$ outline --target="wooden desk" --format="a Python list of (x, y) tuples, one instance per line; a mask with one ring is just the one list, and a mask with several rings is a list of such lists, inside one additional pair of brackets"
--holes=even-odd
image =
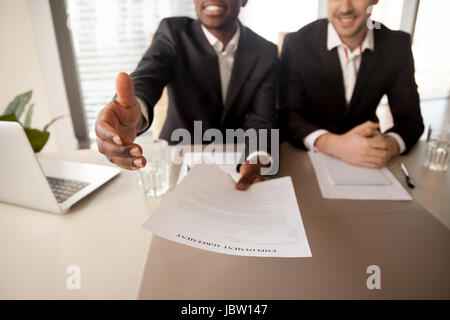
[[(390, 161), (388, 167), (395, 176), (410, 193), (413, 198), (431, 213), (450, 230), (450, 170), (443, 172), (438, 172), (429, 170), (422, 166), (426, 151), (426, 145), (425, 141), (419, 141), (419, 143), (412, 149), (410, 153), (405, 156), (396, 157)], [(401, 161), (405, 164), (410, 174), (416, 182), (416, 186), (413, 190), (407, 187), (405, 178), (400, 168)]]
[[(67, 215), (54, 215), (0, 203), (0, 298), (51, 299), (123, 299), (148, 298), (186, 299), (243, 298), (253, 299), (344, 298), (450, 298), (450, 232), (417, 202), (333, 201), (322, 199), (307, 154), (286, 144), (282, 148), (281, 170), (279, 176), (292, 175), (313, 257), (304, 259), (270, 259), (228, 256), (206, 252), (171, 242), (152, 235), (140, 227), (159, 204), (161, 199), (146, 198), (138, 185), (136, 172), (123, 172), (116, 178), (80, 202)], [(84, 150), (44, 156), (49, 158), (102, 164), (110, 163), (94, 150)], [(366, 288), (366, 267), (375, 264), (381, 267), (381, 291), (371, 291)], [(81, 269), (81, 290), (68, 290), (66, 285), (68, 265), (79, 265)], [(422, 197), (432, 202), (430, 207), (424, 199), (422, 204), (429, 210), (436, 208), (437, 215), (449, 208), (447, 199), (443, 197), (435, 203), (432, 197)], [(412, 193), (413, 197), (421, 197), (421, 179), (414, 170), (411, 154), (404, 160), (419, 185)], [(438, 188), (449, 194), (448, 177), (438, 181)], [(178, 169), (174, 168), (171, 175), (171, 182), (176, 182)], [(404, 183), (394, 162), (393, 173)]]
[[(180, 245), (155, 236), (151, 243), (142, 279), (139, 298), (146, 299), (367, 299), (450, 298), (450, 231), (422, 207), (418, 202), (328, 200), (322, 199), (312, 166), (306, 152), (295, 149), (287, 144), (283, 144), (281, 152), (281, 168), (278, 176), (292, 175), (295, 190), (312, 253), (312, 258), (287, 259), (273, 258), (260, 258), (229, 256), (208, 252)], [(381, 290), (368, 290), (366, 283), (369, 276), (366, 271), (369, 265), (378, 265), (381, 269)], [(415, 176), (419, 184), (415, 194), (426, 200), (428, 190), (421, 187), (420, 176)], [(445, 205), (437, 210), (442, 213), (447, 206), (442, 202), (432, 207)], [(394, 162), (391, 169), (400, 178), (397, 166)], [(441, 187), (448, 188), (448, 184), (438, 181)], [(408, 157), (418, 157), (413, 153)]]
[[(68, 214), (57, 215), (0, 203), (0, 299), (136, 299), (140, 278), (151, 238), (151, 234), (140, 228), (149, 215), (158, 205), (160, 201), (145, 197), (137, 181), (137, 172), (124, 172), (75, 205)], [(111, 165), (101, 154), (93, 150), (81, 150), (44, 156), (48, 158)], [(81, 269), (81, 290), (68, 290), (65, 284), (69, 276), (66, 272), (68, 265), (78, 265)]]

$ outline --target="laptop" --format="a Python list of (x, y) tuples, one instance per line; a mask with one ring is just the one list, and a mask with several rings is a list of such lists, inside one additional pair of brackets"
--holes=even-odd
[(98, 165), (37, 158), (21, 125), (15, 122), (0, 121), (0, 202), (7, 203), (54, 213), (63, 213), (68, 211), (71, 206), (117, 175), (121, 169)]

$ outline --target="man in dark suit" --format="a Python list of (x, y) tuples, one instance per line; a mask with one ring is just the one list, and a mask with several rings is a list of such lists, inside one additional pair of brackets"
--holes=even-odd
[[(408, 151), (418, 140), (424, 129), (419, 103), (419, 97), (414, 76), (414, 63), (411, 48), (411, 40), (409, 34), (398, 31), (392, 31), (382, 25), (369, 20), (370, 6), (377, 4), (377, 0), (328, 0), (328, 19), (318, 20), (293, 33), (286, 36), (281, 57), (280, 92), (280, 121), (284, 134), (293, 145), (300, 148), (315, 149), (335, 156), (355, 165), (370, 167), (383, 167), (392, 156)], [(379, 131), (375, 113), (380, 100), (386, 93), (395, 125), (382, 135)]]
[[(130, 77), (124, 73), (119, 74), (116, 82), (117, 98), (106, 106), (99, 114), (96, 124), (97, 140), (100, 152), (104, 153), (111, 161), (125, 169), (137, 170), (145, 165), (141, 147), (133, 143), (136, 135), (146, 130), (153, 120), (153, 108), (159, 99), (165, 86), (168, 88), (169, 102), (167, 117), (160, 136), (170, 143), (177, 143), (170, 138), (175, 129), (184, 128), (193, 136), (194, 132), (194, 121), (202, 121), (202, 130), (217, 129), (225, 135), (225, 129), (273, 129), (277, 127), (275, 106), (278, 70), (279, 66), (276, 47), (239, 23), (238, 16), (241, 7), (246, 5), (247, 0), (194, 0), (198, 20), (187, 18), (169, 18), (162, 20), (150, 47), (135, 70)], [(268, 149), (262, 150), (246, 148), (247, 161), (240, 167), (240, 179), (236, 188), (244, 190), (252, 183), (262, 180), (260, 169), (270, 156), (270, 143)], [(255, 164), (250, 164), (249, 158), (256, 159)], [(257, 161), (265, 157), (266, 161)]]

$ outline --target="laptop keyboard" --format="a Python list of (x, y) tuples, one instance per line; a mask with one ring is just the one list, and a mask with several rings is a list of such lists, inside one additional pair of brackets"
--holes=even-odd
[(50, 186), (55, 196), (58, 203), (62, 203), (77, 192), (85, 187), (90, 183), (74, 180), (64, 179), (51, 177), (47, 177)]

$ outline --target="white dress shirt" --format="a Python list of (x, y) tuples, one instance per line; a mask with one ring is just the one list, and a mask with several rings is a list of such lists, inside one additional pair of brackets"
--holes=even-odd
[[(238, 47), (240, 35), (240, 28), (237, 28), (237, 30), (228, 44), (224, 51), (223, 49), (224, 44), (213, 35), (202, 25), (202, 30), (204, 34), (208, 41), (215, 51), (218, 58), (220, 78), (221, 82), (222, 98), (223, 105), (225, 102), (234, 63), (234, 57)], [(144, 120), (139, 132), (143, 132), (147, 129), (149, 125), (148, 116), (148, 112), (145, 103), (141, 99), (137, 98), (141, 108), (142, 113)]]
[[(206, 38), (215, 51), (218, 58), (219, 70), (221, 83), (222, 99), (223, 104), (225, 104), (232, 73), (235, 58), (235, 54), (238, 48), (240, 36), (240, 27), (238, 27), (235, 33), (224, 50), (224, 44), (211, 33), (202, 25), (203, 32)], [(265, 158), (263, 163), (269, 163), (273, 161), (271, 157), (266, 151), (257, 151), (250, 154), (247, 158), (248, 162), (258, 157)], [(145, 104), (141, 99), (137, 98), (141, 108), (142, 114), (144, 118), (144, 122), (139, 133), (147, 129), (149, 125), (148, 116), (148, 112)]]
[(224, 51), (223, 47), (224, 47), (223, 43), (219, 40), (212, 34), (202, 25), (202, 29), (208, 41), (215, 51), (218, 58), (219, 70), (221, 83), (222, 95), (222, 100), (224, 105), (225, 103), (227, 94), (230, 81), (235, 58), (235, 53), (238, 47), (240, 35), (240, 28), (238, 27), (235, 33), (225, 49)]
[[(208, 41), (215, 51), (218, 58), (219, 70), (221, 82), (222, 96), (223, 105), (225, 104), (235, 58), (235, 54), (238, 48), (239, 41), (240, 37), (240, 28), (238, 27), (235, 33), (225, 49), (223, 50), (224, 44), (211, 33), (202, 25), (202, 29)], [(248, 162), (258, 157), (265, 158), (263, 161), (266, 163), (272, 162), (272, 158), (267, 152), (263, 151), (257, 151), (250, 154), (247, 158)]]
[[(328, 25), (327, 48), (330, 51), (337, 47), (338, 54), (342, 72), (345, 91), (345, 96), (347, 105), (350, 103), (353, 93), (362, 59), (362, 55), (365, 50), (375, 50), (374, 43), (374, 33), (372, 29), (368, 29), (365, 37), (361, 45), (356, 48), (352, 51), (342, 42), (334, 27), (330, 22)], [(303, 141), (306, 148), (313, 151), (316, 140), (322, 135), (328, 133), (328, 131), (323, 129), (319, 129), (306, 136)], [(400, 135), (392, 132), (385, 134), (391, 136), (397, 141), (401, 154), (405, 151), (406, 147), (404, 142)]]

